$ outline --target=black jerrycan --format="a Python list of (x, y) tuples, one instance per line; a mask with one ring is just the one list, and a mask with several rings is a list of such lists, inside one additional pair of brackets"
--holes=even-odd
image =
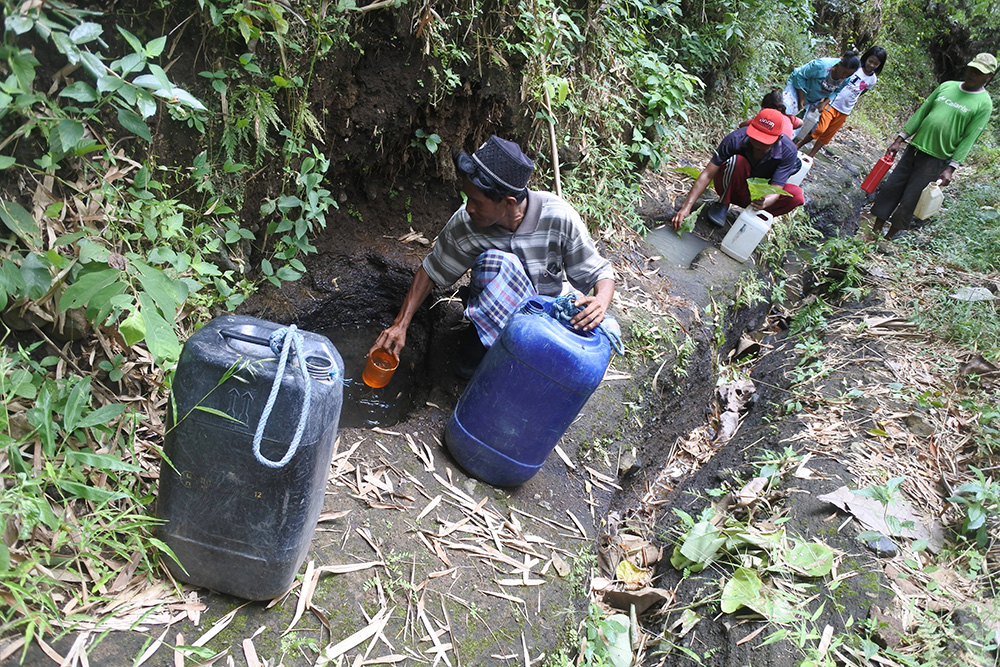
[(184, 344), (172, 388), (174, 409), (169, 412), (156, 513), (165, 523), (158, 528), (158, 536), (176, 555), (179, 565), (166, 556), (167, 567), (176, 579), (245, 599), (267, 600), (287, 592), (306, 556), (322, 507), (343, 398), (343, 360), (327, 337), (247, 316), (223, 316), (210, 321)]

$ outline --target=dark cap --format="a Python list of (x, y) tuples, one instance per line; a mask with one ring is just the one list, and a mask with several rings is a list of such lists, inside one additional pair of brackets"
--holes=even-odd
[(493, 135), (470, 156), (462, 152), (456, 160), (456, 166), (460, 174), (481, 189), (491, 189), (509, 192), (514, 195), (524, 192), (534, 168), (534, 163), (525, 155), (517, 144)]

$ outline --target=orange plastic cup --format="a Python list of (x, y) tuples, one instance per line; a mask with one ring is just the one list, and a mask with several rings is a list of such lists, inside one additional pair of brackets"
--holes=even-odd
[(369, 355), (362, 377), (365, 384), (373, 388), (380, 388), (385, 386), (389, 382), (398, 366), (399, 361), (397, 356), (385, 348), (378, 348)]

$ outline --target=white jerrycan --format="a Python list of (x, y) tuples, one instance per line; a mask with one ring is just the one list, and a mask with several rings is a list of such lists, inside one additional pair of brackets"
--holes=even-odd
[(801, 163), (801, 167), (798, 171), (788, 178), (787, 184), (800, 186), (814, 162), (814, 158), (800, 151), (798, 157)]
[(940, 210), (943, 200), (943, 192), (940, 186), (942, 180), (937, 180), (928, 184), (922, 192), (914, 211), (914, 217), (924, 221), (935, 214)]
[(722, 241), (721, 248), (727, 255), (742, 263), (747, 261), (760, 242), (768, 232), (772, 223), (773, 217), (769, 212), (748, 207), (740, 215)]
[(818, 107), (813, 107), (806, 112), (802, 119), (802, 124), (795, 133), (794, 138), (798, 139), (811, 133), (816, 126), (820, 117), (821, 113)]

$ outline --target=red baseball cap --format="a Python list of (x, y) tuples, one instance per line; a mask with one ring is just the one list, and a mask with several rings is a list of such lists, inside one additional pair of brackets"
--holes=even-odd
[(754, 118), (747, 128), (747, 133), (749, 137), (762, 143), (768, 145), (775, 143), (782, 134), (782, 128), (784, 124), (784, 114), (776, 109), (763, 109)]

